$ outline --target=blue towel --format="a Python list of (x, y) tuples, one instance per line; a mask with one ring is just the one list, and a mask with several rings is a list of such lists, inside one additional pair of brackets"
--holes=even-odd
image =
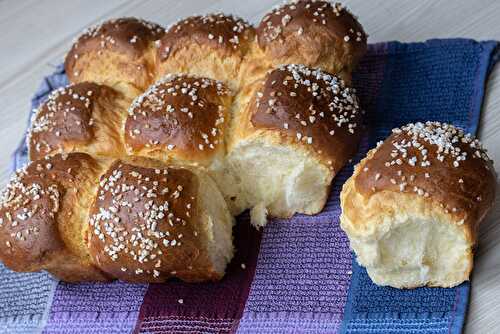
[[(300, 230), (288, 228), (292, 222), (274, 221), (264, 231), (256, 271), (243, 312), (233, 319), (182, 319), (171, 314), (163, 314), (157, 298), (162, 289), (161, 285), (131, 286), (121, 283), (106, 285), (72, 285), (56, 282), (45, 273), (25, 274), (14, 274), (0, 265), (0, 332), (72, 332), (85, 329), (89, 333), (107, 332), (112, 327), (118, 332), (129, 332), (133, 329), (166, 331), (174, 324), (188, 330), (202, 323), (215, 332), (217, 328), (231, 328), (230, 332), (273, 333), (303, 332), (382, 333), (460, 333), (466, 316), (470, 287), (468, 282), (454, 288), (422, 288), (411, 290), (401, 290), (373, 285), (363, 268), (358, 265), (353, 255), (348, 251), (346, 237), (338, 227), (338, 195), (343, 181), (352, 171), (351, 163), (336, 178), (329, 205), (323, 213), (302, 224), (300, 215), (294, 222)], [(367, 134), (355, 162), (380, 140), (386, 137), (392, 128), (416, 121), (436, 120), (450, 122), (472, 133), (476, 133), (487, 77), (498, 58), (497, 42), (479, 42), (462, 39), (451, 39), (407, 44), (394, 42), (371, 45), (354, 76), (353, 82), (367, 115)], [(68, 83), (63, 69), (60, 65), (51, 76), (47, 76), (32, 100), (33, 108), (45, 99), (50, 91)], [(298, 245), (306, 235), (318, 248), (314, 261), (295, 261), (302, 251), (294, 255), (287, 242), (292, 238)], [(14, 155), (13, 164), (16, 169), (27, 161), (27, 150), (24, 141)], [(330, 256), (336, 245), (344, 247), (342, 254), (333, 264)], [(287, 287), (280, 297), (266, 298), (277, 287)], [(271, 280), (281, 262), (287, 266), (280, 272), (279, 280)], [(127, 295), (124, 306), (116, 307), (116, 296)], [(268, 261), (279, 257), (282, 261), (275, 261), (270, 265)], [(331, 273), (341, 273), (333, 279), (329, 279)], [(125, 314), (125, 320), (117, 321), (120, 314)], [(320, 298), (331, 295), (337, 298)]]

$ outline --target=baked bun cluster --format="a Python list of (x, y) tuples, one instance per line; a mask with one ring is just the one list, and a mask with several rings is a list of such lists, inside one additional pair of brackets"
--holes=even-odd
[(264, 225), (268, 217), (290, 217), (296, 213), (314, 214), (320, 212), (325, 204), (332, 179), (355, 151), (361, 135), (362, 113), (354, 90), (349, 87), (350, 73), (366, 50), (366, 36), (355, 17), (344, 8), (326, 1), (306, 0), (291, 2), (271, 11), (256, 28), (239, 18), (222, 14), (188, 17), (166, 29), (156, 24), (133, 18), (111, 20), (87, 30), (74, 43), (66, 57), (65, 68), (71, 84), (52, 93), (35, 113), (27, 138), (31, 163), (16, 174), (5, 190), (0, 205), (0, 259), (10, 268), (20, 271), (47, 270), (63, 280), (76, 281), (120, 279), (132, 282), (162, 282), (173, 276), (191, 282), (220, 279), (233, 254), (232, 237), (233, 216), (249, 208), (254, 225)]
[(361, 265), (365, 266), (370, 277), (376, 284), (404, 288), (427, 286), (451, 287), (468, 280), (473, 264), (473, 251), (477, 241), (477, 232), (479, 224), (494, 203), (496, 175), (491, 161), (477, 139), (450, 124), (435, 122), (410, 124), (393, 130), (391, 135), (374, 149), (356, 166), (353, 176), (344, 184), (341, 196), (342, 213), (341, 226), (346, 233)]
[[(343, 7), (324, 1), (307, 0), (288, 3), (274, 9), (263, 18), (257, 29), (240, 18), (221, 14), (189, 17), (179, 21), (163, 31), (156, 25), (135, 19), (122, 19), (110, 21), (92, 29), (79, 38), (67, 57), (66, 71), (81, 73), (70, 77), (72, 85), (66, 89), (74, 90), (90, 81), (102, 85), (101, 90), (114, 90), (123, 102), (116, 100), (116, 105), (131, 105), (119, 115), (99, 113), (104, 97), (94, 94), (93, 127), (106, 129), (112, 141), (95, 134), (95, 144), (104, 143), (110, 148), (94, 149), (90, 143), (74, 149), (65, 136), (56, 137), (61, 142), (51, 144), (62, 152), (84, 151), (90, 154), (120, 158), (123, 154), (157, 159), (168, 164), (195, 166), (203, 169), (215, 180), (233, 215), (252, 208), (252, 222), (264, 226), (267, 216), (290, 217), (295, 213), (316, 214), (322, 209), (326, 201), (332, 178), (355, 152), (360, 138), (362, 113), (355, 92), (342, 78), (350, 78), (350, 72), (366, 49), (366, 35), (354, 16)], [(95, 68), (119, 66), (115, 56), (130, 57), (125, 62), (137, 64), (141, 61), (148, 66), (138, 65), (124, 77), (116, 76), (114, 70), (101, 70), (94, 76)], [(119, 43), (129, 43), (132, 52), (120, 52)], [(33, 133), (30, 147), (42, 145)], [(35, 123), (45, 115), (41, 110), (35, 118)], [(142, 78), (150, 78), (147, 89)], [(139, 96), (133, 96), (134, 90), (143, 91)]]
[(222, 197), (213, 182), (206, 174), (185, 168), (175, 168), (147, 158), (127, 157), (119, 159), (94, 158), (85, 153), (54, 154), (32, 162), (15, 174), (2, 194), (0, 212), (0, 258), (4, 264), (16, 271), (33, 271), (46, 270), (61, 279), (69, 282), (122, 280), (132, 282), (163, 282), (172, 276), (191, 282), (220, 279), (233, 253), (231, 233), (233, 220)]
[[(357, 19), (341, 5), (319, 0), (300, 0), (287, 3), (268, 12), (256, 27), (237, 17), (217, 13), (183, 19), (166, 29), (156, 24), (133, 18), (119, 18), (88, 29), (76, 40), (66, 57), (65, 68), (71, 84), (52, 93), (35, 113), (27, 139), (31, 164), (15, 173), (0, 200), (0, 260), (16, 271), (46, 270), (66, 281), (105, 281), (116, 279), (132, 282), (162, 282), (172, 277), (192, 282), (220, 279), (233, 255), (232, 235), (233, 217), (249, 208), (253, 225), (263, 226), (269, 217), (291, 218), (295, 213), (316, 214), (324, 208), (333, 177), (355, 153), (362, 134), (363, 113), (354, 90), (349, 86), (352, 72), (366, 50), (367, 37)], [(424, 286), (454, 287), (470, 277), (478, 226), (493, 203), (496, 179), (492, 164), (478, 141), (452, 125), (430, 122), (410, 124), (396, 130), (361, 161), (341, 192), (341, 226), (347, 234), (358, 259), (376, 284), (405, 288)]]
[(281, 64), (297, 63), (320, 68), (337, 75), (349, 81), (353, 70), (366, 51), (367, 36), (356, 18), (339, 3), (333, 3), (326, 1), (293, 1), (274, 9), (264, 17), (258, 26), (257, 31), (258, 46), (254, 52), (260, 56), (263, 61), (267, 61), (274, 67)]

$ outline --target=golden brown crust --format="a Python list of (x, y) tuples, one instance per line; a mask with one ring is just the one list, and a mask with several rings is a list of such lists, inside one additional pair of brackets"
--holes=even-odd
[(206, 45), (213, 49), (222, 50), (224, 53), (231, 54), (236, 52), (241, 53), (245, 53), (253, 35), (253, 28), (243, 19), (220, 13), (201, 16), (193, 16), (182, 20), (170, 27), (159, 41), (157, 51), (160, 62), (167, 60), (170, 56), (175, 54), (179, 49), (183, 48), (188, 44)]
[(495, 192), (496, 177), (492, 164), (478, 140), (451, 125), (437, 122), (426, 122), (406, 125), (400, 129), (393, 130), (393, 134), (389, 137), (362, 162), (355, 177), (355, 188), (363, 197), (368, 198), (374, 194), (387, 191), (401, 193), (409, 193), (417, 195), (439, 205), (444, 213), (453, 216), (456, 223), (462, 222), (470, 227), (472, 236), (476, 233), (477, 226), (493, 203)]
[(164, 35), (164, 30), (161, 26), (154, 23), (131, 17), (115, 19), (106, 21), (99, 25), (87, 28), (74, 44), (69, 54), (74, 56), (67, 58), (67, 65), (70, 66), (75, 63), (78, 58), (73, 55), (79, 55), (90, 51), (103, 50), (113, 50), (117, 52), (128, 54), (134, 58), (140, 57), (145, 50), (149, 47), (150, 42), (160, 39)]
[(180, 21), (167, 30), (166, 34), (157, 44), (157, 79), (169, 73), (185, 73), (221, 80), (232, 89), (240, 88), (240, 67), (246, 54), (254, 40), (255, 32), (254, 28), (240, 18), (219, 14), (210, 14), (203, 16), (193, 16)]
[(230, 92), (221, 82), (199, 77), (183, 75), (170, 75), (159, 81), (146, 92), (135, 100), (129, 110), (129, 115), (125, 124), (125, 139), (129, 152), (141, 155), (154, 156), (163, 160), (167, 160), (172, 157), (176, 159), (202, 163), (211, 159), (217, 152), (224, 152), (224, 132), (229, 119)]
[(88, 184), (88, 179), (98, 177), (94, 172), (97, 167), (96, 162), (89, 156), (85, 154), (73, 154), (69, 155), (60, 155), (35, 161), (17, 172), (13, 177), (2, 195), (0, 207), (0, 259), (9, 267), (17, 271), (35, 271), (43, 269), (59, 268), (59, 272), (64, 272), (64, 279), (71, 281), (84, 279), (93, 280), (107, 280), (106, 276), (92, 265), (83, 245), (81, 226), (74, 225), (73, 220), (79, 215), (77, 205), (80, 201), (77, 189)]
[(327, 1), (301, 0), (287, 3), (273, 10), (263, 18), (257, 29), (257, 35), (258, 43), (268, 59), (272, 59), (273, 64), (294, 63), (301, 63), (313, 67), (318, 67), (348, 79), (352, 71), (366, 51), (367, 43), (367, 37), (362, 27), (351, 13), (340, 4), (332, 4)]
[(84, 152), (96, 155), (111, 156), (122, 156), (124, 152), (122, 134), (123, 121), (126, 116), (126, 106), (129, 102), (120, 93), (109, 87), (88, 82), (84, 82), (60, 88), (51, 93), (47, 101), (41, 105), (35, 114), (27, 138), (27, 145), (29, 149), (29, 156), (31, 160), (36, 160), (48, 155), (52, 155), (57, 153)]
[(177, 277), (187, 281), (198, 281), (219, 279), (220, 275), (208, 264), (208, 256), (204, 250), (200, 239), (201, 231), (199, 212), (196, 199), (199, 185), (194, 173), (184, 169), (150, 167), (153, 162), (134, 159), (133, 164), (119, 160), (113, 163), (100, 179), (100, 186), (91, 211), (89, 235), (89, 250), (101, 269), (114, 277), (131, 282), (162, 282), (171, 277)]
[[(88, 28), (76, 41), (67, 55), (65, 61), (65, 69), (70, 82), (95, 81), (95, 82), (112, 84), (121, 80), (131, 84), (140, 89), (145, 89), (152, 80), (154, 68), (154, 63), (152, 55), (153, 43), (164, 35), (164, 29), (156, 24), (135, 18), (120, 18), (107, 21), (101, 24)], [(97, 64), (101, 64), (103, 68), (98, 68)], [(106, 71), (102, 72), (105, 67)]]
[(272, 71), (266, 76), (264, 83), (259, 90), (250, 105), (251, 123), (255, 129), (264, 129), (278, 131), (281, 135), (299, 143), (318, 157), (331, 169), (338, 171), (356, 151), (360, 138), (361, 119), (362, 113), (358, 104), (354, 89), (346, 87), (341, 79), (322, 71), (308, 68), (301, 65), (286, 65)]

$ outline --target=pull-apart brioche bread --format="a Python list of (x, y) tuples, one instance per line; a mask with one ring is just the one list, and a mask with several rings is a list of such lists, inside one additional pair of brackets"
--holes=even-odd
[[(35, 114), (27, 139), (31, 163), (8, 186), (0, 206), (3, 217), (0, 226), (0, 259), (13, 269), (20, 271), (48, 270), (58, 277), (70, 281), (120, 279), (133, 282), (158, 282), (174, 277), (193, 282), (221, 278), (233, 252), (231, 238), (232, 216), (251, 208), (252, 223), (264, 226), (267, 217), (289, 217), (296, 213), (315, 214), (323, 208), (333, 178), (355, 151), (360, 135), (362, 115), (354, 90), (349, 87), (350, 73), (366, 50), (366, 36), (355, 17), (342, 7), (325, 1), (307, 0), (291, 2), (267, 14), (257, 29), (237, 17), (220, 14), (188, 17), (165, 29), (156, 24), (133, 18), (114, 19), (88, 29), (76, 40), (66, 57), (65, 69), (71, 84), (54, 92)], [(34, 227), (43, 238), (31, 239)], [(79, 167), (65, 168), (72, 161)], [(35, 195), (43, 191), (43, 202)]]
[(64, 281), (104, 281), (118, 278), (130, 282), (162, 282), (172, 276), (191, 282), (220, 279), (233, 253), (231, 232), (233, 220), (221, 195), (212, 180), (203, 173), (193, 170), (169, 167), (157, 161), (144, 158), (104, 159), (95, 159), (84, 153), (57, 154), (31, 162), (27, 167), (16, 173), (2, 194), (0, 206), (0, 260), (15, 271), (36, 271), (45, 269)]
[(357, 255), (358, 262), (366, 268), (371, 278), (376, 284), (404, 288), (410, 288), (428, 285), (433, 286), (449, 287), (457, 285), (469, 278), (473, 262), (473, 250), (477, 240), (477, 231), (479, 224), (493, 204), (495, 192), (496, 177), (492, 164), (478, 140), (449, 124), (433, 122), (409, 124), (397, 130), (375, 149), (371, 150), (355, 169), (353, 176), (344, 184), (341, 196), (342, 213), (341, 226), (349, 237), (351, 245)]
[[(324, 207), (333, 177), (355, 152), (361, 133), (361, 111), (354, 91), (339, 76), (350, 79), (350, 73), (366, 50), (366, 35), (354, 16), (341, 6), (324, 1), (293, 1), (275, 9), (265, 16), (257, 31), (242, 19), (222, 14), (211, 14), (186, 18), (170, 26), (156, 43), (155, 65), (157, 81), (133, 102), (128, 111), (124, 127), (119, 129), (128, 155), (151, 157), (172, 164), (196, 166), (206, 170), (216, 182), (234, 215), (246, 209), (252, 209), (252, 222), (256, 225), (265, 225), (267, 217), (290, 217), (295, 213), (316, 214)], [(278, 65), (294, 61), (305, 65)], [(260, 102), (262, 90), (267, 91), (264, 101)]]

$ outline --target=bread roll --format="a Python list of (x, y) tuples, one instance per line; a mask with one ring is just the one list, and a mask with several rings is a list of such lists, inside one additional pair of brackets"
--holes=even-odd
[(367, 45), (367, 37), (362, 27), (354, 16), (340, 4), (333, 4), (328, 1), (305, 0), (291, 1), (276, 8), (263, 17), (256, 30), (258, 43), (252, 51), (251, 61), (256, 65), (267, 63), (267, 68), (273, 68), (282, 64), (289, 64), (294, 63), (322, 69), (328, 72), (338, 75), (349, 82), (351, 77), (351, 73), (366, 51)]
[(344, 184), (341, 196), (342, 213), (341, 226), (349, 237), (351, 245), (357, 255), (358, 262), (365, 267), (372, 280), (377, 284), (401, 288), (412, 288), (424, 286), (453, 287), (468, 279), (473, 265), (473, 250), (477, 240), (477, 231), (479, 224), (493, 204), (495, 191), (496, 177), (492, 164), (478, 140), (452, 125), (436, 122), (410, 124), (395, 130), (386, 140), (373, 150), (356, 166), (353, 176)]
[(236, 90), (239, 86), (239, 72), (241, 64), (254, 39), (255, 29), (246, 22), (240, 18), (219, 13), (202, 16), (194, 16), (186, 18), (171, 26), (157, 44), (157, 79), (171, 73), (185, 73), (220, 80), (226, 83), (231, 89)]
[(225, 268), (233, 253), (231, 232), (233, 220), (221, 195), (209, 177), (197, 170), (171, 168), (159, 162), (142, 158), (126, 158), (122, 160), (102, 159), (97, 160), (84, 153), (73, 153), (66, 155), (58, 154), (35, 161), (16, 173), (2, 194), (0, 202), (0, 260), (8, 267), (16, 271), (32, 271), (47, 270), (58, 278), (68, 282), (91, 281), (106, 281), (118, 278), (129, 282), (162, 282), (172, 276), (191, 282), (218, 279), (223, 276)]
[(222, 197), (212, 180), (204, 174), (192, 170), (173, 168), (152, 160), (137, 158), (132, 158), (128, 161), (116, 160), (100, 178), (99, 187), (90, 212), (88, 235), (90, 253), (100, 268), (111, 276), (129, 282), (162, 282), (171, 277), (177, 277), (185, 281), (194, 282), (219, 279), (223, 277), (226, 266), (233, 256), (232, 237), (232, 218)]
[(290, 217), (295, 213), (315, 214), (322, 210), (327, 199), (332, 179), (355, 152), (359, 143), (362, 114), (354, 90), (346, 86), (342, 80), (337, 77), (317, 69), (313, 69), (300, 65), (283, 65), (267, 74), (264, 80), (241, 92), (234, 103), (235, 113), (231, 133), (227, 163), (238, 181), (238, 187), (232, 195), (223, 190), (227, 197), (233, 197), (238, 206), (254, 208), (253, 221), (259, 225), (265, 223), (265, 213), (277, 217)]
[(230, 119), (229, 111), (231, 100), (231, 94), (224, 84), (215, 80), (189, 75), (177, 74), (179, 75), (169, 75), (155, 83), (142, 95), (137, 98), (130, 107), (128, 117), (125, 124), (125, 140), (129, 154), (153, 157), (162, 160), (196, 165), (209, 166), (217, 159), (221, 159), (225, 152), (224, 134)]
[(157, 24), (134, 18), (120, 18), (110, 20), (98, 25), (88, 28), (74, 43), (65, 60), (65, 71), (71, 83), (76, 83), (88, 81), (114, 86), (129, 96), (134, 97), (138, 94), (137, 90), (143, 91), (154, 81), (155, 61), (155, 51), (154, 42), (163, 36), (165, 30)]
[(82, 152), (97, 156), (119, 157), (125, 155), (123, 133), (123, 127), (129, 106), (131, 101), (122, 94), (110, 87), (88, 82), (82, 82), (55, 90), (49, 96), (48, 100), (41, 105), (35, 113), (27, 137), (27, 143), (30, 160), (36, 160), (48, 155), (59, 153)]

